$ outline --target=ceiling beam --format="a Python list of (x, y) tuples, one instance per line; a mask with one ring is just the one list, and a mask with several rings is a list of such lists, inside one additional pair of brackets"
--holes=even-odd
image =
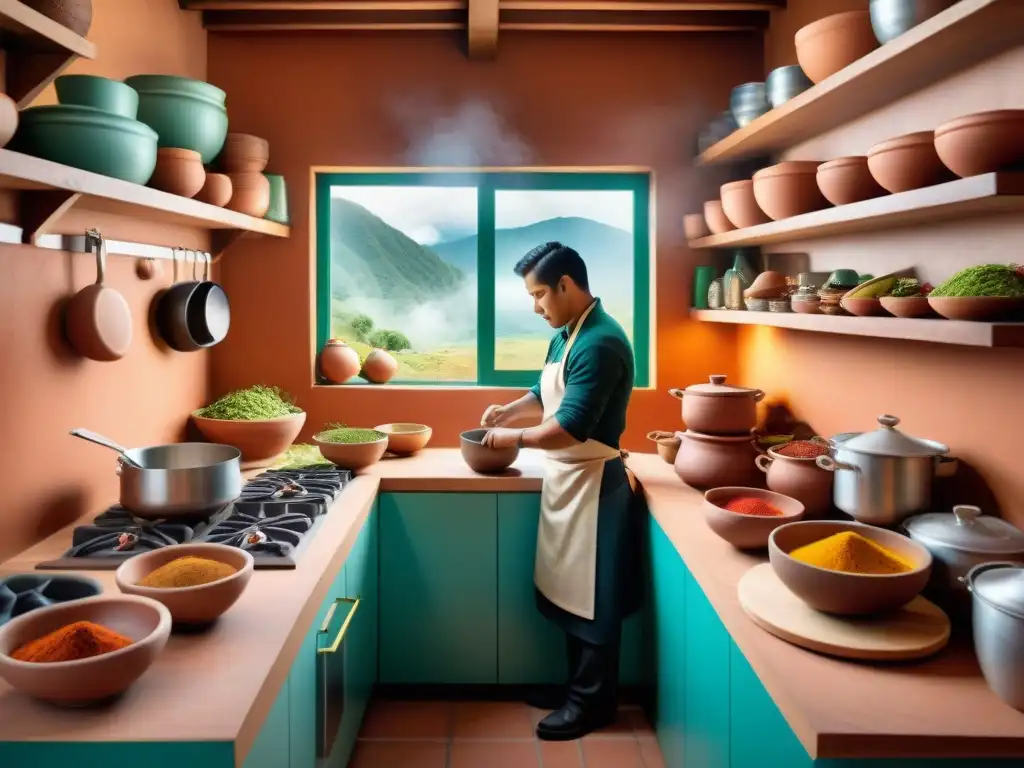
[[(179, 0), (179, 6), (185, 10), (204, 11), (245, 12), (259, 11), (274, 12), (345, 12), (365, 10), (429, 10), (454, 7), (467, 8), (467, 0)], [(500, 0), (501, 8), (548, 10), (601, 10), (608, 6), (616, 10), (645, 10), (711, 12), (733, 12), (768, 11), (784, 8), (787, 0), (640, 0), (636, 1), (626, 0)]]
[(499, 0), (468, 0), (467, 27), (467, 49), (468, 57), (472, 60), (493, 60), (497, 53), (499, 22)]

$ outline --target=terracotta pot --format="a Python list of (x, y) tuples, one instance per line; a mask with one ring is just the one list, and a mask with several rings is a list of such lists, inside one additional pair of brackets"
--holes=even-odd
[(883, 309), (894, 316), (902, 318), (933, 318), (937, 316), (926, 296), (898, 297), (887, 296), (879, 298)]
[(795, 43), (797, 61), (811, 82), (818, 83), (874, 50), (878, 45), (871, 23), (869, 10), (834, 14), (807, 25), (796, 32)]
[(339, 384), (344, 384), (359, 374), (361, 367), (361, 363), (358, 352), (341, 339), (330, 339), (320, 353), (319, 364), (320, 372), (323, 377), (332, 383)]
[(195, 200), (219, 207), (224, 207), (230, 202), (233, 191), (232, 181), (226, 174), (216, 173), (207, 173), (204, 185), (196, 195)]
[(785, 276), (778, 272), (768, 270), (759, 274), (743, 294), (745, 298), (764, 299), (779, 298), (785, 296), (789, 289)]
[(238, 133), (228, 133), (219, 158), (219, 165), (225, 171), (232, 174), (239, 173), (260, 173), (265, 170), (269, 161), (269, 143), (265, 139), (248, 134)]
[(479, 474), (491, 474), (500, 473), (508, 470), (518, 457), (520, 451), (518, 446), (496, 449), (483, 445), (482, 441), (488, 430), (484, 429), (475, 429), (464, 432), (460, 435), (460, 451), (465, 462), (470, 469)]
[(700, 489), (729, 486), (764, 487), (764, 477), (754, 464), (753, 459), (758, 453), (751, 435), (733, 436), (721, 436), (707, 435), (689, 430), (681, 435), (681, 444), (674, 463), (675, 472), (683, 482), (692, 487)]
[(704, 202), (704, 217), (708, 227), (712, 234), (724, 234), (736, 228), (725, 215), (720, 200), (713, 200)]
[(19, 115), (16, 102), (4, 93), (0, 91), (0, 148), (2, 148), (8, 143), (15, 133), (18, 125)]
[(306, 418), (306, 413), (298, 413), (274, 419), (256, 420), (234, 420), (212, 419), (193, 414), (192, 418), (198, 429), (205, 439), (211, 442), (233, 446), (241, 452), (241, 468), (245, 470), (269, 466), (276, 459), (287, 450), (297, 437), (303, 426)]
[(738, 228), (745, 228), (767, 223), (770, 221), (758, 205), (753, 192), (753, 181), (749, 179), (727, 183), (720, 188), (721, 202), (723, 212), (730, 222)]
[(670, 389), (669, 394), (682, 401), (681, 414), (687, 429), (706, 435), (747, 436), (756, 425), (757, 419), (756, 405), (766, 396), (762, 390), (727, 385), (725, 375), (711, 375), (707, 384), (691, 385), (684, 390)]
[(868, 166), (872, 176), (884, 188), (890, 192), (897, 193), (921, 188), (944, 182), (951, 178), (949, 171), (945, 168), (936, 151), (933, 131), (924, 131), (893, 138), (875, 145), (868, 152)]
[[(804, 519), (805, 506), (798, 500), (776, 492), (744, 487), (718, 487), (707, 491), (704, 495), (703, 508), (706, 522), (713, 532), (739, 550), (766, 549), (771, 532), (782, 525)], [(766, 517), (737, 513), (724, 508), (729, 501), (738, 497), (755, 498), (773, 506), (783, 514), (778, 516)]]
[(816, 180), (819, 188), (825, 198), (834, 205), (846, 205), (882, 196), (887, 193), (871, 175), (866, 156), (851, 156), (838, 158), (821, 164), (816, 171)]
[(69, 29), (82, 37), (86, 36), (91, 26), (92, 16), (92, 0), (22, 0), (26, 5)]
[(432, 435), (432, 428), (423, 424), (411, 423), (392, 423), (376, 426), (374, 429), (387, 435), (388, 439), (388, 446), (387, 451), (397, 456), (406, 456), (414, 454), (426, 447)]
[(398, 364), (392, 355), (382, 349), (373, 349), (367, 356), (362, 366), (361, 375), (368, 381), (375, 384), (384, 384), (391, 380), (398, 371)]
[(206, 173), (199, 153), (188, 149), (172, 148), (162, 148), (158, 150), (156, 167), (148, 183), (149, 187), (191, 199), (203, 188), (206, 180)]
[(711, 234), (710, 230), (708, 227), (703, 213), (692, 213), (684, 216), (684, 233), (688, 241), (696, 240), (707, 236)]
[(798, 500), (804, 505), (806, 517), (811, 518), (824, 516), (832, 507), (833, 487), (834, 474), (818, 467), (814, 458), (789, 457), (778, 453), (771, 447), (766, 454), (758, 455), (755, 459), (756, 467), (766, 474), (767, 489)]
[(816, 175), (819, 163), (812, 161), (786, 161), (761, 170), (753, 175), (753, 192), (758, 205), (772, 220), (779, 220), (819, 210), (828, 206), (828, 202), (822, 194), (817, 184)]
[(1024, 162), (1024, 110), (998, 110), (964, 116), (945, 123), (934, 131), (934, 141), (937, 153), (944, 164), (961, 178), (997, 171)]
[(952, 320), (974, 321), (979, 322), (1015, 321), (1024, 319), (1024, 297), (929, 297), (928, 302), (932, 309), (943, 317)]
[(261, 219), (270, 207), (270, 183), (262, 173), (255, 172), (253, 173), (232, 173), (228, 174), (231, 180), (233, 191), (232, 197), (226, 207), (231, 210)]
[(367, 443), (337, 443), (320, 441), (319, 435), (315, 435), (312, 440), (319, 448), (324, 458), (341, 468), (355, 471), (364, 469), (376, 463), (382, 458), (388, 447), (388, 439), (386, 435), (379, 440)]
[(862, 317), (875, 317), (884, 315), (885, 311), (878, 298), (870, 297), (845, 297), (840, 300), (840, 306), (852, 315)]
[(648, 433), (647, 438), (655, 443), (658, 455), (667, 463), (674, 464), (681, 442), (681, 438), (677, 433), (658, 431)]

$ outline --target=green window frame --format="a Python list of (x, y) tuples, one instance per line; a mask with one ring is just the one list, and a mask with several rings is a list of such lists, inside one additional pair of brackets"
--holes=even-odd
[(495, 210), (496, 192), (505, 190), (588, 191), (626, 190), (633, 192), (634, 277), (633, 344), (636, 367), (635, 388), (645, 388), (651, 386), (651, 211), (650, 204), (652, 177), (649, 171), (471, 171), (382, 171), (343, 171), (315, 172), (316, 284), (316, 349), (323, 349), (331, 334), (330, 215), (331, 188), (335, 186), (473, 186), (477, 188), (477, 274), (478, 278), (477, 381), (393, 381), (392, 384), (431, 387), (467, 386), (525, 388), (536, 383), (540, 370), (495, 370)]

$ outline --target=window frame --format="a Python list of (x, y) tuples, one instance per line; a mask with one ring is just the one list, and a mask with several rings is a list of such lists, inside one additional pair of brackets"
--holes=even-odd
[(451, 381), (395, 380), (390, 384), (414, 387), (528, 388), (536, 383), (541, 370), (495, 370), (496, 335), (495, 330), (496, 279), (494, 254), (495, 245), (496, 192), (506, 190), (569, 191), (599, 191), (624, 190), (633, 192), (633, 348), (636, 367), (634, 388), (649, 388), (653, 374), (652, 343), (652, 301), (651, 196), (654, 176), (649, 169), (610, 170), (488, 169), (464, 169), (442, 170), (422, 169), (314, 170), (315, 288), (316, 350), (323, 349), (331, 334), (330, 219), (331, 187), (339, 186), (475, 186), (477, 190), (477, 381)]

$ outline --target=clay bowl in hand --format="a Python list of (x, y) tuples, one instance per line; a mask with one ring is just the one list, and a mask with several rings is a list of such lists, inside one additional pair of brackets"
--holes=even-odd
[[(162, 604), (168, 609), (175, 624), (204, 625), (215, 621), (235, 603), (245, 589), (252, 576), (254, 565), (253, 557), (248, 551), (235, 547), (212, 543), (190, 543), (169, 546), (136, 555), (124, 561), (115, 572), (115, 582), (123, 593), (152, 599)], [(173, 588), (159, 588), (143, 586), (138, 583), (156, 569), (175, 559), (188, 556), (203, 558), (225, 563), (235, 568), (235, 573), (217, 581), (196, 586)]]
[(693, 213), (684, 215), (684, 233), (688, 241), (696, 240), (710, 235), (711, 233), (708, 227), (703, 213)]
[(909, 319), (932, 318), (937, 317), (926, 296), (911, 296), (905, 297), (885, 296), (880, 298), (881, 307), (887, 312), (897, 317)]
[(753, 182), (750, 178), (725, 184), (720, 189), (721, 203), (724, 214), (732, 224), (738, 228), (752, 227), (758, 225), (767, 223), (771, 220), (759, 207), (753, 192)]
[(998, 171), (1018, 164), (1024, 160), (1024, 109), (990, 111), (960, 117), (942, 124), (934, 131), (934, 142), (938, 155), (946, 167), (961, 177), (965, 177)]
[(797, 61), (809, 79), (817, 84), (879, 47), (871, 23), (869, 10), (833, 14), (800, 28), (795, 34), (795, 46)]
[(508, 469), (518, 457), (520, 449), (516, 446), (496, 450), (483, 445), (482, 441), (489, 429), (474, 429), (462, 433), (460, 437), (460, 447), (463, 458), (467, 465), (475, 472), (482, 474), (500, 473)]
[(387, 435), (388, 441), (387, 451), (398, 456), (406, 456), (414, 454), (426, 447), (432, 435), (432, 428), (423, 424), (411, 423), (390, 423), (376, 426), (374, 429)]
[(931, 308), (945, 319), (983, 322), (1016, 321), (1024, 318), (1024, 297), (991, 297), (987, 296), (969, 297), (935, 297), (929, 296), (928, 301)]
[(362, 443), (347, 443), (331, 442), (320, 440), (320, 433), (313, 436), (313, 442), (318, 446), (323, 457), (340, 468), (356, 471), (364, 469), (378, 462), (387, 450), (389, 441), (386, 435), (375, 441)]
[[(704, 495), (704, 510), (706, 522), (713, 532), (738, 549), (749, 550), (766, 548), (770, 534), (779, 526), (803, 519), (805, 506), (796, 499), (767, 490), (743, 487), (722, 487), (708, 490)], [(739, 497), (759, 499), (782, 512), (780, 516), (761, 516), (738, 513), (723, 508), (730, 501)]]
[(816, 172), (817, 184), (824, 197), (835, 206), (850, 204), (883, 196), (886, 192), (871, 175), (866, 156), (852, 156), (837, 158), (819, 165)]
[[(771, 565), (778, 578), (795, 594), (816, 610), (839, 615), (863, 615), (899, 609), (915, 598), (927, 584), (932, 566), (932, 556), (923, 546), (898, 533), (856, 522), (815, 520), (795, 522), (778, 527), (771, 533), (768, 546)], [(846, 531), (851, 531), (877, 543), (913, 566), (913, 570), (902, 573), (881, 575), (852, 573), (830, 570), (805, 563), (793, 558), (788, 554), (798, 548)]]
[(843, 297), (840, 301), (840, 306), (852, 315), (862, 317), (875, 317), (884, 315), (885, 311), (878, 298), (872, 297)]
[(950, 180), (952, 176), (942, 163), (936, 150), (933, 131), (924, 131), (900, 136), (876, 144), (868, 152), (868, 166), (872, 176), (882, 187), (892, 193), (900, 193), (938, 184)]
[(153, 173), (147, 186), (187, 198), (193, 198), (204, 186), (206, 179), (206, 173), (199, 153), (188, 149), (170, 148), (159, 148), (157, 155), (157, 162)]
[(257, 420), (228, 420), (205, 418), (193, 412), (192, 418), (198, 429), (207, 441), (236, 447), (241, 453), (241, 468), (245, 470), (266, 467), (270, 465), (288, 449), (297, 437), (305, 422), (306, 414), (302, 412), (273, 419)]
[(647, 438), (655, 443), (658, 455), (667, 463), (674, 464), (677, 455), (681, 444), (681, 436), (673, 432), (655, 431), (648, 434)]
[(773, 220), (779, 220), (816, 211), (827, 207), (828, 203), (818, 187), (816, 176), (819, 163), (811, 161), (786, 161), (763, 169), (755, 173), (753, 179), (753, 190), (758, 206)]
[[(14, 619), (0, 627), (0, 676), (13, 688), (29, 696), (58, 705), (81, 706), (104, 701), (124, 692), (143, 675), (166, 645), (172, 623), (171, 615), (163, 605), (147, 598), (123, 595), (100, 595), (38, 609)], [(134, 641), (131, 645), (113, 652), (75, 661), (39, 663), (17, 661), (9, 655), (23, 645), (78, 621), (89, 621), (116, 632)]]
[(706, 223), (712, 234), (719, 235), (737, 229), (726, 216), (720, 200), (711, 200), (704, 203), (704, 216)]

